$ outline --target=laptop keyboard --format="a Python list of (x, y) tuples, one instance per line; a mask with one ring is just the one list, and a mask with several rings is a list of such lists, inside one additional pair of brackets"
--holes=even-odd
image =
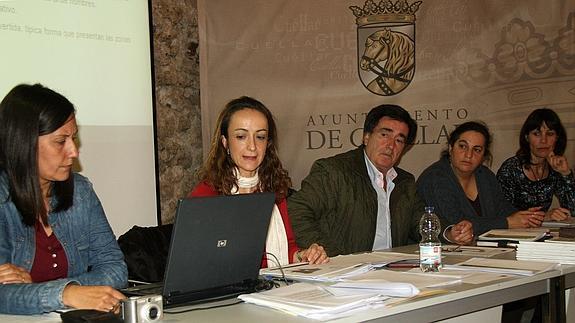
[(161, 295), (163, 291), (163, 284), (161, 283), (154, 283), (150, 284), (145, 284), (128, 287), (120, 290), (121, 292), (127, 296), (155, 295), (156, 294)]

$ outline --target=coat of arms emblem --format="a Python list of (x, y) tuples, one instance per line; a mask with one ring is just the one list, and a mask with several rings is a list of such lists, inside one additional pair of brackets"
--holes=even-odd
[(355, 6), (350, 7), (356, 18), (357, 30), (357, 42), (358, 52), (357, 56), (359, 77), (363, 85), (374, 94), (385, 96), (392, 96), (402, 91), (409, 85), (415, 74), (415, 14), (422, 1), (417, 1), (411, 4), (404, 0), (398, 0), (394, 2), (390, 0), (380, 2), (376, 4), (373, 0), (367, 0), (362, 8)]

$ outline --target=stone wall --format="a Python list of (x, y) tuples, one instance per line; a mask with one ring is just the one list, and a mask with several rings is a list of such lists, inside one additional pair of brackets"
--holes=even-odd
[(199, 61), (197, 4), (195, 0), (152, 0), (153, 35), (156, 107), (156, 128), (160, 201), (162, 223), (172, 223), (178, 199), (186, 196), (196, 183), (195, 173), (202, 163), (202, 146), (200, 100), (199, 95)]

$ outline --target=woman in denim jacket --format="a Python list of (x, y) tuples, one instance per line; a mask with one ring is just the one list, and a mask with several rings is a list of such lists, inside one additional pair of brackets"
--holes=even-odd
[(127, 282), (127, 269), (121, 252), (98, 199), (88, 179), (71, 171), (73, 162), (78, 156), (78, 149), (75, 142), (77, 133), (74, 107), (65, 97), (37, 83), (36, 85), (19, 85), (10, 91), (0, 104), (0, 313), (29, 314), (48, 312), (67, 307), (113, 311), (124, 296), (114, 288), (124, 287)]

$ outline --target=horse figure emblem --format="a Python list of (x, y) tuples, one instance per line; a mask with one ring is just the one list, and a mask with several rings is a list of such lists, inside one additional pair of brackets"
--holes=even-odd
[(387, 96), (397, 94), (407, 87), (413, 78), (415, 71), (415, 53), (414, 42), (406, 35), (400, 32), (393, 31), (388, 28), (384, 28), (373, 33), (366, 38), (365, 45), (365, 49), (358, 66), (365, 71), (369, 71), (377, 76), (365, 86), (373, 93)]
[(349, 7), (356, 19), (357, 29), (357, 57), (359, 78), (364, 86), (371, 92), (378, 95), (389, 96), (396, 95), (402, 91), (409, 85), (415, 74), (415, 27), (416, 13), (423, 1), (415, 1), (411, 3), (406, 0), (380, 0), (376, 4), (375, 0), (366, 0), (363, 7), (355, 6)]

